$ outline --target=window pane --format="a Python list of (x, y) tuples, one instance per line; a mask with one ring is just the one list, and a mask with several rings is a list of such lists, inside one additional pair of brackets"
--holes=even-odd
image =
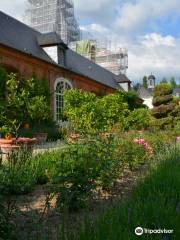
[(55, 112), (56, 121), (60, 121), (61, 120), (64, 106), (64, 92), (67, 88), (67, 90), (71, 89), (71, 85), (66, 82), (62, 81), (61, 81), (57, 84), (55, 94), (55, 108), (56, 114)]

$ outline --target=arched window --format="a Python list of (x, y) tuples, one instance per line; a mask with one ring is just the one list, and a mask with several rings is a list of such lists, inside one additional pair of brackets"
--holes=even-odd
[(70, 81), (66, 79), (62, 78), (60, 78), (56, 80), (54, 87), (55, 92), (54, 103), (54, 117), (56, 122), (57, 120), (57, 122), (61, 120), (62, 119), (62, 115), (64, 106), (64, 94), (65, 90), (71, 89), (72, 87), (72, 85)]

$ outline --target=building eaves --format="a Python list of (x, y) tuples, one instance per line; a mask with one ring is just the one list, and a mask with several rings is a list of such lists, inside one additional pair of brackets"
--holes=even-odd
[(115, 79), (117, 83), (131, 83), (130, 79), (124, 74), (118, 74), (120, 75), (115, 75)]

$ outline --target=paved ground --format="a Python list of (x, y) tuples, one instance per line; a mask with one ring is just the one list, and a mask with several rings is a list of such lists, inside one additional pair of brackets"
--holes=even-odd
[(37, 145), (35, 145), (33, 152), (35, 154), (42, 153), (48, 151), (52, 151), (64, 148), (65, 146), (66, 148), (66, 145), (64, 141), (61, 141), (59, 140), (55, 142), (49, 142)]

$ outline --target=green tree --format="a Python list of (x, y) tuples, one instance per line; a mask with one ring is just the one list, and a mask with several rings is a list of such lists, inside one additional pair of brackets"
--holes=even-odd
[(148, 85), (147, 83), (148, 79), (147, 76), (144, 76), (143, 79), (143, 87), (147, 89)]
[(0, 66), (0, 101), (4, 100), (5, 96), (6, 87), (7, 75), (8, 75), (5, 69)]
[(50, 117), (50, 108), (45, 97), (43, 96), (36, 96), (32, 98), (31, 98), (27, 104), (27, 110), (28, 114), (30, 117), (32, 121), (36, 121), (39, 125), (46, 120), (48, 120)]
[[(13, 122), (15, 119), (18, 124), (23, 123), (27, 121), (31, 121), (35, 123), (39, 122), (40, 118), (43, 121), (47, 119), (47, 114), (51, 115), (49, 110), (50, 106), (49, 101), (49, 95), (45, 93), (47, 93), (47, 89), (44, 82), (38, 81), (33, 78), (28, 79), (22, 78), (11, 72), (7, 77), (5, 88), (5, 93), (4, 108), (0, 105), (1, 114), (4, 118), (4, 120), (1, 117), (0, 121), (1, 127), (7, 122), (6, 119)], [(34, 112), (36, 108), (36, 114), (33, 114)], [(32, 114), (34, 117), (32, 119)]]
[(159, 82), (162, 83), (168, 83), (168, 82), (166, 77), (162, 77), (164, 78)]
[(152, 115), (158, 120), (156, 121), (157, 125), (161, 128), (164, 128), (166, 125), (173, 126), (174, 123), (176, 119), (180, 114), (180, 105), (179, 107), (177, 101), (174, 100), (172, 93), (173, 91), (171, 85), (167, 83), (161, 83), (155, 87), (153, 95), (153, 104)]
[(170, 80), (171, 87), (173, 88), (173, 89), (177, 87), (177, 85), (176, 81), (174, 77), (173, 76)]
[(120, 93), (112, 94), (107, 95), (103, 97), (97, 97), (95, 94), (74, 89), (66, 92), (65, 95), (65, 113), (71, 123), (74, 130), (78, 132), (86, 134), (89, 133), (94, 133), (104, 131), (106, 131), (111, 128), (114, 124), (119, 122), (123, 124), (124, 118), (129, 114), (128, 103), (124, 100), (124, 96)]

